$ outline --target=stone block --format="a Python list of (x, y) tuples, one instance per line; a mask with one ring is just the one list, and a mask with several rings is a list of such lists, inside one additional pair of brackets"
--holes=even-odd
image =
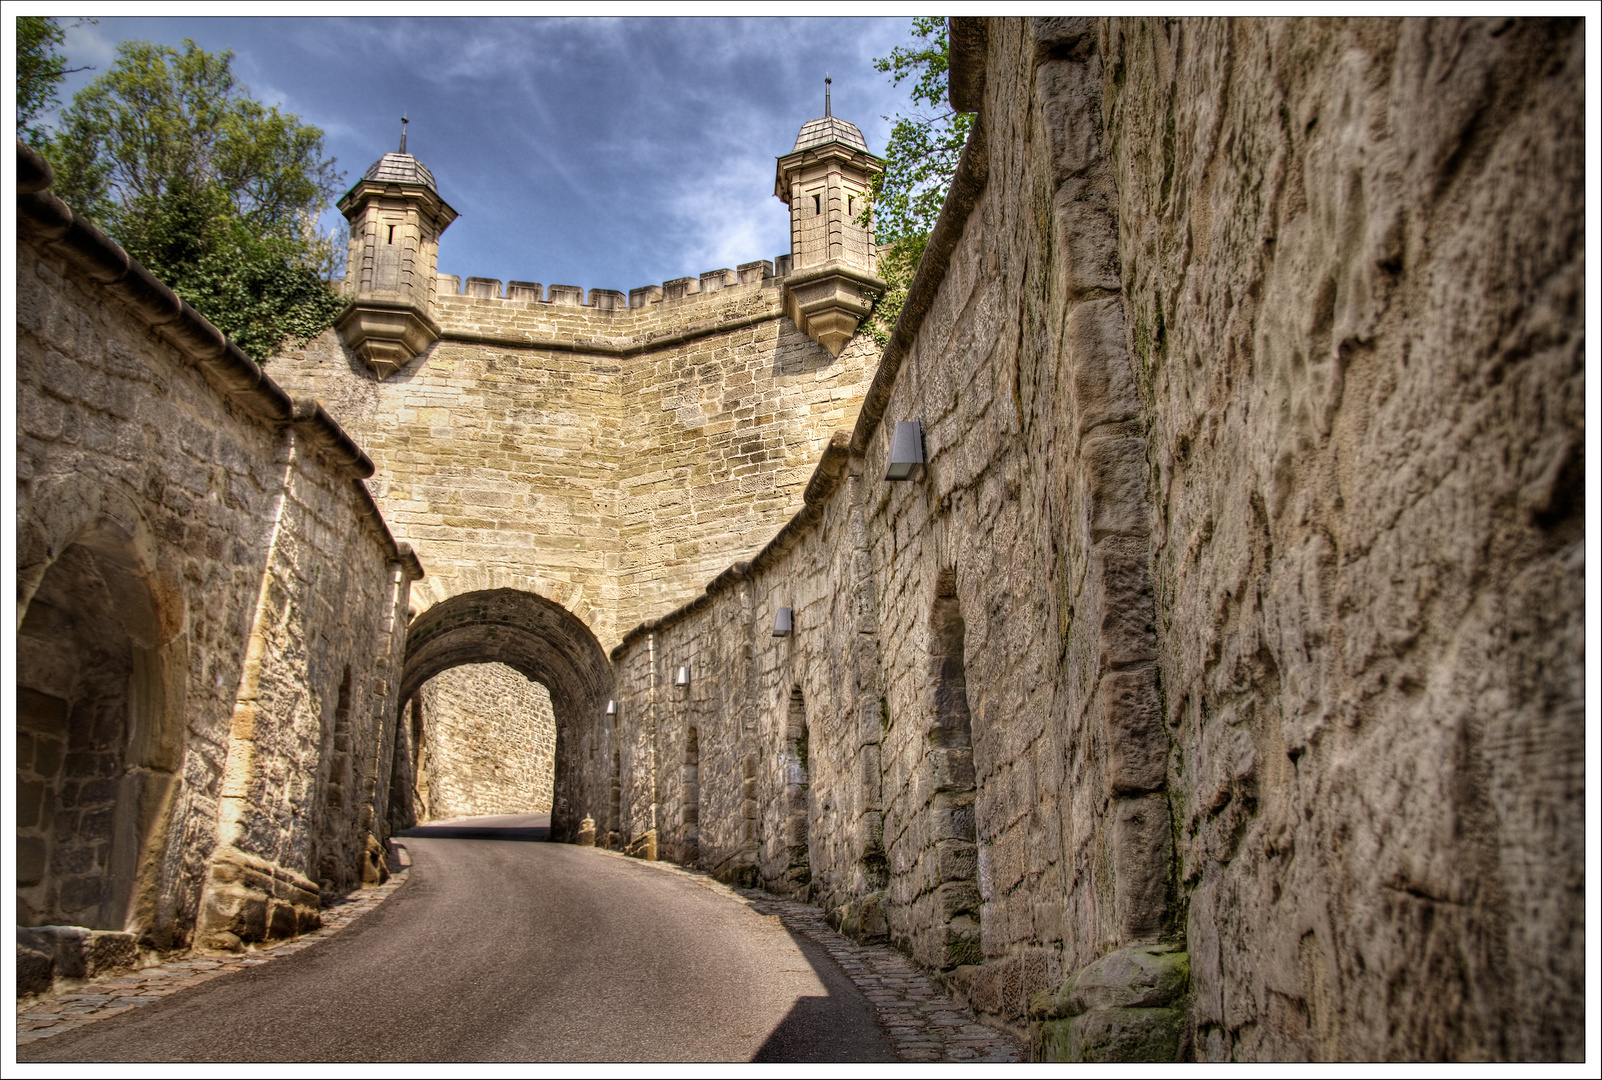
[[(1121, 300), (1115, 296), (1082, 302), (1074, 306), (1068, 317), (1064, 332), (1067, 360), (1070, 367), (1076, 425), (1079, 432), (1086, 433), (1103, 424), (1132, 420), (1139, 416), (1140, 404), (1126, 341), (1124, 315)], [(1122, 457), (1137, 452), (1143, 464), (1144, 446), (1120, 446), (1115, 456)], [(1145, 502), (1143, 490), (1139, 501)], [(1111, 287), (1117, 289), (1115, 278)]]
[(526, 306), (541, 303), (544, 296), (544, 287), (541, 283), (518, 281), (507, 281), (506, 292), (506, 299), (510, 302)]
[(697, 293), (700, 284), (698, 279), (693, 277), (683, 277), (663, 282), (662, 289), (662, 300), (667, 301), (679, 300)]
[(1180, 1060), (1186, 1014), (1181, 1009), (1153, 1009), (1098, 1009), (1072, 1019), (1038, 1022), (1031, 1029), (1031, 1058), (1044, 1062), (1091, 1062), (1102, 1063), (1175, 1062)]
[(18, 927), (16, 947), (16, 992), (19, 996), (49, 992), (53, 986), (56, 970), (53, 942), (24, 927)]
[(1138, 794), (1159, 790), (1165, 782), (1169, 739), (1159, 713), (1155, 667), (1105, 672), (1098, 687), (1096, 705), (1107, 734), (1109, 785), (1114, 795)]
[(567, 285), (553, 284), (548, 287), (546, 303), (564, 307), (583, 307), (585, 293), (582, 287)]
[(760, 284), (765, 280), (774, 277), (774, 264), (766, 259), (739, 264), (737, 268), (738, 285)]
[(699, 292), (706, 293), (718, 291), (739, 283), (735, 271), (726, 268), (704, 272), (699, 275)]
[(502, 284), (500, 280), (475, 277), (468, 277), (466, 281), (465, 292), (468, 297), (476, 299), (502, 299)]
[(38, 884), (43, 878), (46, 866), (46, 850), (44, 841), (36, 837), (18, 837), (16, 843), (16, 883), (18, 887), (26, 887)]
[(1029, 1012), (1033, 1019), (1057, 1019), (1078, 1015), (1094, 1009), (1179, 1007), (1189, 990), (1190, 966), (1188, 953), (1176, 946), (1164, 944), (1145, 944), (1113, 950), (1072, 974), (1056, 991), (1034, 995)]
[(941, 882), (964, 881), (977, 881), (978, 873), (977, 848), (973, 843), (960, 840), (944, 840), (936, 844), (936, 876)]
[(1101, 65), (1094, 59), (1059, 58), (1045, 60), (1035, 69), (1035, 92), (1040, 104), (1040, 119), (1047, 146), (1053, 181), (1058, 184), (1101, 163), (1101, 142), (1100, 137)]
[(968, 747), (934, 748), (929, 753), (929, 758), (933, 787), (936, 792), (959, 792), (972, 791), (975, 786), (972, 749)]
[(1095, 541), (1113, 535), (1146, 536), (1150, 527), (1150, 510), (1146, 492), (1147, 464), (1145, 456), (1146, 442), (1141, 438), (1107, 438), (1089, 437), (1082, 445), (1079, 458), (1090, 512), (1091, 539)]
[(1110, 855), (1113, 866), (1115, 914), (1120, 933), (1125, 939), (1151, 937), (1162, 933), (1167, 912), (1172, 842), (1170, 814), (1167, 799), (1160, 794), (1115, 800), (1109, 838)]

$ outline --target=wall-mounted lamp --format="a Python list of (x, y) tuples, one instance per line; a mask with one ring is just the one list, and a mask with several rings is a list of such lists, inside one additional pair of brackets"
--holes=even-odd
[(782, 607), (777, 610), (772, 632), (774, 637), (782, 637), (789, 636), (793, 630), (793, 609), (789, 607)]
[(915, 420), (897, 422), (892, 438), (888, 466), (885, 479), (891, 481), (920, 480), (924, 472), (924, 448), (920, 422)]
[(613, 716), (617, 715), (617, 704), (615, 699), (609, 699), (604, 710), (604, 715), (609, 716)]
[(677, 668), (674, 681), (674, 685), (680, 687), (688, 687), (690, 684), (690, 670), (688, 666), (681, 666)]

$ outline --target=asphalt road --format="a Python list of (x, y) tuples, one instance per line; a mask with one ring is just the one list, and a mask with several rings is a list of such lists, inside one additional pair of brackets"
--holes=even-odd
[(144, 1008), (19, 1048), (21, 1061), (888, 1061), (896, 1058), (867, 1001), (820, 947), (788, 933), (779, 923), (675, 874), (596, 851), (545, 842), (547, 817), (476, 818), (417, 828), (402, 840), (414, 861), (408, 882), (373, 912), (313, 947), (196, 987)]

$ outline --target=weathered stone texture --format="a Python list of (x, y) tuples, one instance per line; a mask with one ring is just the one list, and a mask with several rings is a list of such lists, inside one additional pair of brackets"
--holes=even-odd
[(1175, 815), (1194, 969), (1197, 1053), (1211, 1058), (1563, 1058), (1580, 1049), (1581, 972), (1583, 665), (1581, 467), (1583, 360), (1583, 32), (1577, 20), (1114, 22), (1098, 29), (1118, 183), (1119, 242), (1144, 415), (1154, 513), (1152, 552), (1166, 721), (1174, 735)]
[[(620, 714), (600, 768), (617, 773), (617, 802), (578, 806), (630, 845), (649, 832), (663, 854), (816, 902), (855, 934), (888, 936), (998, 1022), (1023, 1026), (1034, 998), (1036, 1051), (1085, 1058), (1574, 1058), (1583, 1028), (1583, 659), (1581, 487), (1581, 35), (1577, 22), (1212, 22), (989, 19), (980, 124), (943, 223), (930, 245), (951, 253), (910, 322), (905, 313), (855, 434), (822, 457), (806, 507), (764, 550), (712, 581), (705, 596), (626, 635), (613, 654)], [(920, 482), (884, 483), (890, 431), (902, 419), (921, 420), (928, 466)], [(1156, 1000), (1141, 999), (1140, 950), (1187, 974)], [(1107, 999), (1055, 1007), (1049, 993), (1105, 982)], [(780, 606), (795, 612), (791, 637), (770, 633)]]
[[(223, 356), (223, 339), (51, 196), (29, 194), (18, 215), (17, 502), (19, 761), (19, 922), (67, 923), (134, 934), (143, 947), (165, 950), (194, 942), (197, 929), (227, 923), (232, 940), (288, 933), (316, 919), (318, 859), (327, 859), (337, 886), (358, 885), (374, 822), (362, 807), (386, 781), (409, 572), (352, 467), (361, 455), (314, 407), (295, 412), (281, 390)], [(336, 779), (347, 785), (342, 805), (326, 797)]]
[[(377, 501), (436, 569), (398, 651), (408, 594), (399, 562), (380, 581), (343, 547), (362, 489), (336, 483), (306, 452), (310, 422), (250, 424), (145, 337), (104, 331), (105, 307), (48, 257), (19, 268), (19, 579), (43, 601), (27, 664), (18, 863), (45, 904), (44, 792), (62, 753), (63, 671), (82, 673), (86, 716), (133, 672), (187, 671), (181, 835), (165, 842), (166, 881), (193, 882), (220, 814), (230, 848), (212, 878), (254, 890), (227, 919), (297, 919), (325, 853), (347, 874), (385, 805), (389, 828), (412, 821), (411, 789), (469, 799), (459, 762), (521, 769), (493, 748), (526, 729), (508, 720), (442, 752), (489, 690), (426, 689), (397, 731), (377, 721), (453, 667), (495, 662), (549, 688), (555, 835), (705, 867), (724, 879), (816, 903), (848, 934), (899, 946), (991, 1021), (1030, 1031), (1037, 1056), (1082, 1059), (1577, 1059), (1583, 1035), (1583, 38), (1578, 20), (1041, 20), (970, 20), (953, 31), (954, 94), (980, 117), (884, 357), (859, 337), (834, 360), (779, 314), (780, 279), (761, 263), (619, 294), (439, 279), (439, 342), (384, 382), (328, 335), (270, 367), (346, 421), (378, 462)], [(102, 538), (78, 555), (101, 583), (73, 637), (53, 627), (46, 567), (98, 519), (124, 522), (170, 621), (102, 635), (125, 576)], [(161, 737), (123, 751), (97, 734), (85, 744), (70, 813), (103, 816), (123, 752), (171, 770)], [(919, 420), (927, 463), (919, 480), (885, 482), (892, 430)], [(60, 848), (60, 883), (107, 864), (100, 820)], [(143, 649), (182, 639), (187, 650), (152, 668)], [(165, 908), (194, 911), (192, 884)]]
[(434, 676), (417, 694), (411, 714), (413, 745), (419, 746), (415, 784), (419, 801), (418, 820), (437, 820), (480, 815), (548, 813), (551, 809), (556, 727), (549, 691), (503, 664), (460, 665)]
[(414, 591), (418, 609), (476, 589), (517, 588), (554, 600), (583, 620), (609, 649), (628, 628), (693, 596), (731, 559), (764, 543), (799, 507), (799, 495), (830, 432), (854, 421), (877, 355), (863, 334), (835, 358), (781, 317), (779, 281), (757, 263), (753, 273), (721, 271), (684, 282), (685, 294), (625, 308), (564, 302), (555, 285), (544, 302), (521, 282), (502, 300), (500, 282), (484, 281), (479, 294), (459, 294), (450, 278), (433, 305), (444, 338), (401, 372), (380, 381), (329, 331), (311, 344), (273, 359), (268, 370), (289, 389), (319, 398), (375, 460), (374, 495), (400, 537), (416, 544), (429, 563), (429, 578)]

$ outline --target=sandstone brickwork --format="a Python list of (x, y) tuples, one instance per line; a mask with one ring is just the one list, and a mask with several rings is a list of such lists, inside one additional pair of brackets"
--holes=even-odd
[(321, 400), (376, 462), (374, 494), (399, 536), (418, 546), (431, 571), (414, 596), (418, 609), (476, 589), (517, 588), (559, 603), (585, 622), (608, 648), (632, 625), (685, 601), (733, 558), (760, 545), (800, 507), (799, 494), (831, 430), (853, 422), (877, 358), (864, 334), (835, 358), (781, 317), (780, 282), (768, 262), (760, 262), (633, 291), (632, 306), (600, 306), (623, 295), (591, 289), (587, 306), (581, 289), (470, 279), (464, 294), (455, 278), (444, 278), (433, 311), (443, 338), (410, 366), (380, 381), (332, 332), (271, 361), (268, 368), (285, 387)]
[[(1031, 1030), (1037, 1055), (1083, 1059), (1576, 1058), (1583, 1029), (1582, 199), (1582, 36), (1577, 21), (1152, 21), (1040, 19), (967, 24), (954, 63), (979, 125), (855, 429), (838, 433), (814, 473), (803, 510), (765, 547), (711, 581), (704, 596), (629, 633), (613, 653), (620, 717), (599, 760), (617, 775), (618, 800), (582, 808), (630, 843), (650, 832), (660, 853), (819, 903), (850, 932), (895, 941), (996, 1021)], [(911, 484), (883, 480), (894, 421), (921, 420), (927, 471)], [(772, 635), (778, 609), (794, 610), (793, 634)]]
[[(1577, 1059), (1584, 1027), (1583, 32), (1578, 20), (1183, 20), (1039, 18), (952, 21), (952, 106), (978, 115), (946, 203), (883, 355), (860, 334), (833, 357), (785, 316), (790, 257), (623, 292), (440, 277), (424, 307), (438, 336), (389, 373), (330, 333), (249, 373), (187, 313), (148, 315), (163, 294), (42, 202), (19, 265), (20, 864), (29, 915), (179, 940), (199, 926), (217, 942), (291, 931), (314, 915), (314, 896), (374, 873), (373, 838), (432, 814), (504, 811), (546, 782), (525, 750), (548, 744), (554, 835), (695, 866), (815, 906), (853, 938), (892, 945), (1048, 1060)], [(916, 421), (924, 460), (906, 481), (886, 480), (893, 431)], [(550, 721), (505, 705), (546, 687)], [(430, 578), (388, 535), (384, 519), (429, 558)]]
[(320, 875), (342, 890), (360, 884), (378, 823), (370, 810), (388, 780), (409, 583), (422, 572), (411, 551), (397, 546), (362, 483), (372, 464), (313, 401), (295, 402), (159, 282), (50, 194), (48, 165), (19, 148), (17, 430), (19, 922), (129, 934), (146, 950), (225, 944), (293, 933), (318, 921)]
[(556, 727), (550, 696), (544, 687), (503, 664), (462, 665), (442, 672), (427, 682), (414, 698), (410, 717), (413, 745), (419, 747), (415, 786), (419, 821), (486, 815), (547, 813), (551, 810)]

